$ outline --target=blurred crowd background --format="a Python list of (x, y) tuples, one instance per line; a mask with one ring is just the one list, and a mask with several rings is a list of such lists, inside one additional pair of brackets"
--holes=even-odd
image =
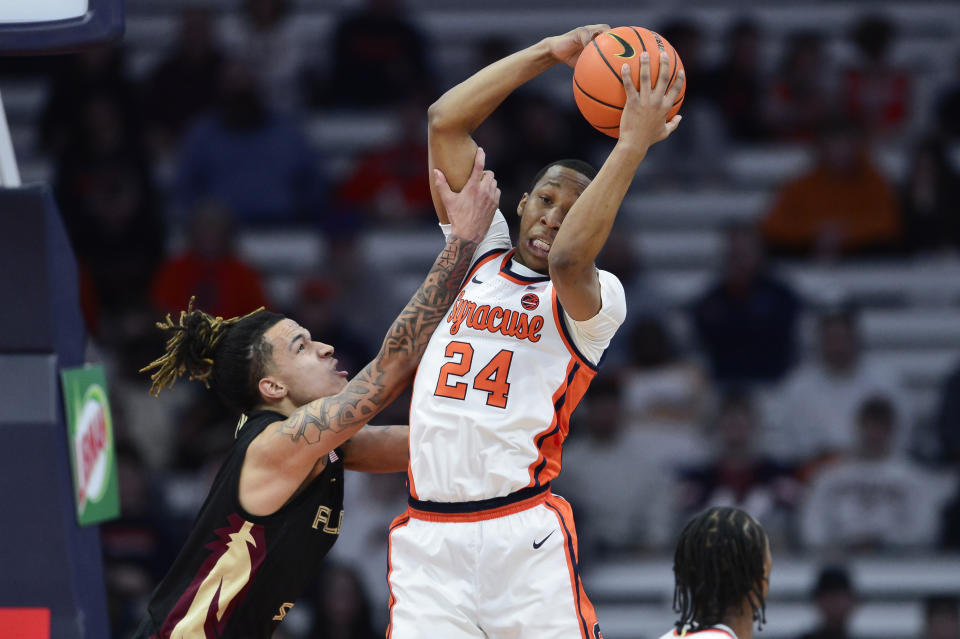
[[(439, 94), (477, 69), (537, 40), (591, 22), (653, 27), (675, 46), (686, 68), (688, 85), (679, 132), (649, 152), (600, 261), (627, 287), (629, 314), (573, 423), (555, 490), (574, 504), (584, 570), (608, 637), (648, 637), (669, 627), (669, 559), (679, 524), (708, 505), (737, 505), (755, 515), (771, 534), (775, 560), (769, 632), (775, 636), (960, 638), (956, 554), (960, 534), (960, 5), (948, 1), (744, 3), (716, 0), (667, 5), (625, 0), (586, 8), (565, 0), (464, 2), (416, 0), (127, 0), (127, 34), (122, 43), (63, 56), (1, 60), (0, 84), (24, 180), (52, 182), (81, 268), (83, 305), (91, 338), (89, 358), (108, 366), (124, 516), (101, 527), (112, 624), (118, 639), (133, 629), (150, 592), (175, 556), (234, 431), (234, 420), (201, 385), (184, 382), (158, 400), (148, 396), (149, 379), (136, 371), (163, 351), (155, 320), (185, 308), (190, 295), (209, 313), (231, 318), (263, 305), (293, 316), (355, 373), (373, 356), (390, 321), (419, 282), (443, 241), (430, 201), (426, 170), (426, 109)], [(349, 475), (343, 533), (315, 587), (298, 603), (276, 635), (282, 639), (380, 637), (386, 620), (386, 526), (405, 507), (406, 477)], [(584, 123), (572, 100), (569, 69), (561, 65), (515, 93), (475, 134), (503, 188), (501, 208), (513, 224), (518, 200), (538, 169), (552, 160), (578, 156), (599, 167), (613, 142)], [(407, 423), (406, 395), (375, 422)], [(639, 574), (656, 564), (663, 574)]]

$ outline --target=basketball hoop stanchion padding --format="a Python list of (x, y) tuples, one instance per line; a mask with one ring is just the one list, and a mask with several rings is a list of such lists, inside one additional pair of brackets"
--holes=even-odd
[(18, 187), (21, 185), (19, 172), (17, 164), (11, 136), (5, 114), (2, 98), (2, 94), (0, 94), (0, 187)]
[[(78, 523), (59, 370), (83, 365), (85, 331), (80, 310), (76, 261), (48, 185), (21, 187), (12, 143), (0, 100), (0, 306), (0, 548), (0, 636), (7, 630), (32, 639), (97, 639), (110, 637), (98, 526), (81, 527)], [(0, 2), (0, 55), (33, 55), (68, 52), (121, 38), (123, 31), (123, 0), (32, 0)]]
[(40, 185), (18, 188), (0, 188), (0, 234), (4, 244), (0, 258), (0, 304), (0, 394), (0, 573), (0, 608), (16, 615), (16, 609), (49, 609), (50, 638), (89, 639), (111, 636), (107, 614), (99, 526), (78, 526), (59, 373), (62, 368), (83, 365), (85, 332), (79, 301), (77, 265), (49, 187)]

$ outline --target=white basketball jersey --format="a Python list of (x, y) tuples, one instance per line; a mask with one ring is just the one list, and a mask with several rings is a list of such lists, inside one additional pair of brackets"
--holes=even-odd
[[(571, 333), (571, 321), (564, 314), (549, 277), (524, 275), (511, 268), (512, 250), (497, 248), (479, 258), (467, 276), (463, 289), (432, 336), (417, 371), (412, 396), (410, 419), (410, 496), (423, 501), (446, 502), (476, 501), (505, 496), (527, 487), (542, 487), (561, 471), (561, 446), (567, 435), (570, 416), (596, 374), (597, 366), (578, 351)], [(625, 309), (622, 287), (612, 274), (600, 272), (612, 298)], [(610, 335), (624, 319), (621, 312), (614, 321)]]

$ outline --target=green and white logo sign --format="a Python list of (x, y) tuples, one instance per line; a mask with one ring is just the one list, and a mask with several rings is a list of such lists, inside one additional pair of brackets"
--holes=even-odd
[(101, 365), (62, 370), (61, 374), (66, 412), (71, 462), (73, 472), (78, 523), (85, 525), (119, 517), (118, 485), (111, 417), (104, 373)]

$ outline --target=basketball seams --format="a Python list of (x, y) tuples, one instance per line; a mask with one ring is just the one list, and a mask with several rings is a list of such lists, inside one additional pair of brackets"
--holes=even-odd
[(631, 26), (629, 27), (637, 37), (639, 41), (643, 51), (646, 52), (647, 50), (645, 44), (641, 35), (636, 29), (635, 27)]
[(675, 49), (671, 44), (671, 49), (673, 52), (673, 70), (671, 73), (670, 78), (667, 84), (667, 90), (671, 87), (674, 80), (675, 80), (677, 72), (679, 68), (679, 58)]
[(586, 91), (579, 83), (574, 76), (574, 83), (577, 89), (581, 92), (588, 98), (602, 105), (621, 111), (623, 110), (623, 106), (617, 106), (603, 101), (595, 97)]
[(622, 79), (620, 75), (612, 66), (606, 58), (600, 48), (597, 44), (595, 39), (591, 41), (591, 42), (605, 64), (618, 81), (622, 84)]

